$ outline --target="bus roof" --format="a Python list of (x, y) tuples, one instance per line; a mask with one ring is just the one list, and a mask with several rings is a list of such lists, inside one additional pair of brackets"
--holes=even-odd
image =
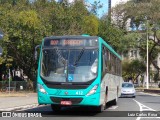
[(96, 38), (97, 39), (99, 37), (95, 36), (89, 36), (75, 35), (67, 35), (65, 36), (57, 36), (45, 37), (44, 40), (47, 39), (61, 39), (65, 38), (72, 39), (76, 38), (78, 39), (82, 38), (80, 39), (84, 38), (82, 39), (88, 38), (92, 38), (92, 39)]

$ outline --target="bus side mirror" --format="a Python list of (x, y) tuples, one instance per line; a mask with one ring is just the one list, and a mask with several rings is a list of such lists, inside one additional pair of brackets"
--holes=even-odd
[(41, 45), (37, 45), (35, 48), (34, 57), (36, 61), (38, 58), (38, 56), (37, 49), (41, 47)]

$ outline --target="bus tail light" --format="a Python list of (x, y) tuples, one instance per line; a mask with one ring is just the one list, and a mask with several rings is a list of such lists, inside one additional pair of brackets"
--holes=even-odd
[(98, 84), (96, 84), (87, 94), (87, 96), (91, 95), (95, 93), (98, 87)]
[(46, 94), (47, 93), (43, 86), (40, 84), (38, 84), (38, 90), (43, 93)]

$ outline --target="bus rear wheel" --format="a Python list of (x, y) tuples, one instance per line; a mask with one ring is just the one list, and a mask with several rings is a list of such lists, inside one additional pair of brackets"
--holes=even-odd
[(117, 102), (118, 98), (117, 98), (112, 101), (111, 102), (112, 105), (117, 105)]
[(57, 105), (51, 104), (51, 107), (54, 112), (60, 112), (61, 110), (61, 106)]
[(118, 94), (117, 92), (116, 98), (113, 100), (111, 102), (112, 105), (117, 105), (118, 98)]

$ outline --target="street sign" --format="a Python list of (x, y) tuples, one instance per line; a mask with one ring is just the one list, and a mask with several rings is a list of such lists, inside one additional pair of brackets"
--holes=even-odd
[(4, 35), (1, 29), (0, 31), (0, 41), (2, 39)]
[(0, 45), (0, 57), (2, 55), (3, 51), (2, 47)]

